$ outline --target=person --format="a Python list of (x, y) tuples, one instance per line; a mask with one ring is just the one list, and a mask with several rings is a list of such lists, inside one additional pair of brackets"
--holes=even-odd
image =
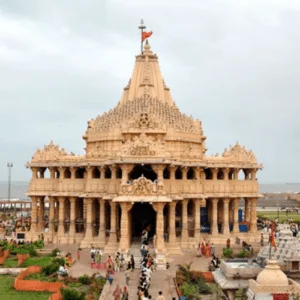
[(78, 248), (77, 251), (77, 260), (80, 261), (80, 253), (81, 255), (80, 250), (82, 249)]
[(226, 243), (226, 247), (229, 248), (230, 248), (230, 242), (231, 242), (229, 238), (228, 238)]
[(135, 268), (135, 261), (133, 256), (132, 254), (130, 259), (131, 265), (131, 270), (132, 272)]
[(107, 270), (106, 277), (106, 278), (109, 282), (111, 286), (112, 285), (113, 279), (111, 276), (111, 274), (109, 270)]
[(130, 277), (130, 268), (128, 267), (124, 273), (126, 282), (127, 287), (129, 285)]
[(120, 260), (118, 254), (115, 259), (115, 264), (114, 265), (116, 273), (117, 272), (121, 271), (120, 270)]
[(159, 295), (156, 300), (165, 300), (165, 298), (162, 294), (162, 291), (159, 291)]
[(206, 244), (204, 240), (203, 240), (201, 244), (201, 253), (204, 257), (205, 254), (205, 252)]
[(260, 244), (262, 246), (264, 246), (264, 237), (263, 233), (261, 233), (261, 237)]
[(215, 247), (214, 243), (211, 243), (210, 248), (211, 248), (210, 251), (212, 256), (216, 255), (215, 254)]
[(124, 286), (121, 300), (128, 300), (129, 299), (129, 295), (128, 292), (127, 287)]
[(94, 249), (93, 245), (90, 251), (90, 254), (91, 260), (94, 264), (95, 261), (95, 257), (96, 253), (95, 247)]
[(44, 241), (44, 234), (42, 232), (41, 236), (41, 240)]
[(115, 300), (120, 300), (121, 298), (122, 291), (120, 287), (119, 288), (119, 284), (117, 284), (115, 289), (113, 293), (114, 299)]
[(59, 268), (59, 270), (57, 272), (58, 275), (63, 276), (67, 276), (68, 275), (68, 271), (65, 269), (63, 265), (62, 264)]
[(142, 243), (146, 242), (148, 239), (148, 233), (147, 229), (144, 229), (142, 233), (142, 236), (141, 237)]
[(211, 255), (211, 251), (210, 253), (211, 249), (210, 245), (208, 242), (205, 248), (205, 253), (206, 257), (210, 257)]
[(197, 255), (196, 253), (197, 257), (201, 257), (201, 246), (199, 242), (197, 250)]

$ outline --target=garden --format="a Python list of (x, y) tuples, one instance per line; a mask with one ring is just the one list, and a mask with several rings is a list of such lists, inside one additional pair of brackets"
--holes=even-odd
[(206, 295), (216, 294), (216, 286), (212, 274), (209, 272), (203, 272), (195, 271), (191, 270), (191, 263), (187, 264), (179, 265), (177, 266), (176, 277), (175, 279), (177, 291), (180, 296), (184, 296), (188, 300), (196, 300), (204, 298), (205, 294)]
[[(18, 284), (18, 291), (13, 287), (14, 283), (16, 288), (16, 278), (20, 277), (18, 280), (22, 283), (26, 282), (27, 287), (32, 281), (32, 290), (34, 290), (34, 282), (43, 283), (54, 283), (58, 286), (62, 287), (59, 292), (60, 292), (62, 300), (85, 300), (83, 299), (93, 300), (98, 299), (107, 280), (103, 277), (97, 278), (94, 276), (90, 277), (86, 275), (76, 278), (69, 276), (60, 276), (56, 274), (60, 266), (64, 265), (69, 263), (68, 259), (57, 255), (61, 251), (58, 249), (54, 249), (50, 255), (39, 256), (37, 250), (43, 248), (43, 241), (38, 241), (31, 244), (25, 244), (21, 245), (13, 244), (6, 242), (0, 242), (0, 262), (2, 268), (15, 268), (19, 267), (24, 268), (31, 268), (34, 266), (39, 267), (38, 272), (29, 272), (20, 276), (16, 277), (8, 275), (0, 275), (0, 299), (24, 299), (28, 296), (32, 296), (36, 299), (49, 299), (50, 292), (37, 292), (21, 291), (22, 285)], [(3, 295), (7, 298), (1, 297)]]

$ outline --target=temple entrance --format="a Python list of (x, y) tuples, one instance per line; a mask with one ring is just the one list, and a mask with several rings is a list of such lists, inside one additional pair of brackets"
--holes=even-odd
[(140, 202), (136, 202), (133, 206), (131, 210), (132, 226), (132, 236), (135, 240), (141, 237), (141, 234), (144, 229), (148, 229), (149, 234), (148, 235), (148, 236), (151, 240), (155, 234), (156, 224), (156, 213), (153, 207), (150, 203)]

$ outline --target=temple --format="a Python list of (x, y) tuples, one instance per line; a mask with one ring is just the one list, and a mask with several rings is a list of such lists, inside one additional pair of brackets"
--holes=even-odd
[[(256, 176), (258, 170), (262, 169), (253, 152), (237, 144), (224, 150), (223, 155), (208, 156), (201, 122), (182, 113), (176, 105), (160, 71), (157, 55), (153, 53), (147, 40), (143, 52), (137, 56), (132, 76), (124, 90), (118, 105), (113, 109), (88, 121), (87, 129), (83, 136), (86, 146), (84, 155), (69, 153), (52, 142), (36, 152), (27, 166), (32, 172), (28, 194), (32, 200), (32, 223), (30, 234), (33, 240), (43, 231), (46, 242), (66, 244), (80, 243), (82, 247), (88, 247), (92, 244), (104, 248), (105, 252), (110, 253), (117, 250), (126, 252), (140, 235), (143, 229), (147, 228), (157, 253), (181, 254), (182, 249), (194, 247), (203, 238), (215, 243), (222, 242), (229, 238), (243, 237), (247, 236), (247, 240), (257, 239), (256, 210), (257, 200), (260, 196), (258, 182)], [(241, 232), (241, 222), (246, 225), (248, 232)], [(238, 212), (241, 206), (244, 211), (242, 219)], [(46, 207), (48, 211), (48, 219), (45, 219)]]

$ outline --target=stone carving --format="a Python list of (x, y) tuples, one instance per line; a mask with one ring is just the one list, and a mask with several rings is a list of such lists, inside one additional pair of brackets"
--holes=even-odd
[(142, 177), (139, 178), (133, 181), (133, 185), (132, 190), (133, 194), (151, 194), (153, 190), (153, 182), (142, 176)]
[(165, 156), (166, 154), (164, 148), (164, 144), (161, 142), (157, 141), (154, 137), (150, 136), (148, 136), (144, 133), (141, 133), (140, 136), (136, 136), (134, 137), (123, 145), (121, 151), (121, 156)]
[(68, 156), (64, 148), (60, 149), (59, 146), (54, 144), (52, 140), (49, 145), (45, 145), (43, 150), (38, 149), (35, 153), (32, 158), (32, 161), (53, 161), (57, 160), (61, 157), (64, 156)]
[(223, 154), (222, 156), (227, 159), (229, 159), (235, 161), (240, 161), (238, 162), (244, 161), (250, 163), (257, 163), (257, 160), (254, 154), (251, 150), (247, 150), (242, 146), (238, 144), (240, 143), (236, 143), (236, 145), (235, 145), (228, 150), (229, 149), (225, 149)]

